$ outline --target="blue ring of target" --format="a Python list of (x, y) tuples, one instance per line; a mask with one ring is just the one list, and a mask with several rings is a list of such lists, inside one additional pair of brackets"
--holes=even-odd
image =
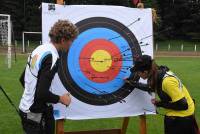
[[(120, 51), (125, 50), (130, 46), (131, 50), (129, 54), (131, 53), (132, 57), (134, 53), (134, 56), (141, 55), (141, 50), (138, 42), (136, 38), (132, 32), (125, 26), (121, 23), (115, 20), (109, 18), (101, 17), (91, 17), (93, 18), (88, 18), (81, 21), (77, 23), (76, 24), (79, 29), (80, 34), (76, 40), (75, 40), (73, 44), (68, 52), (61, 52), (60, 55), (61, 60), (60, 61), (60, 65), (58, 69), (58, 74), (61, 81), (64, 86), (72, 95), (73, 96), (78, 99), (78, 100), (91, 105), (107, 105), (119, 102), (124, 98), (128, 96), (134, 89), (135, 88), (130, 88), (129, 84), (120, 85), (118, 90), (115, 88), (111, 88), (113, 89), (108, 91), (111, 93), (101, 93), (94, 90), (94, 92), (91, 91), (91, 88), (101, 90), (103, 90), (98, 88), (93, 84), (93, 85), (83, 82), (83, 80), (77, 82), (81, 82), (85, 84), (84, 86), (77, 83), (76, 79), (79, 79), (80, 75), (81, 71), (79, 70), (81, 69), (76, 66), (74, 66), (68, 65), (73, 63), (75, 61), (71, 59), (75, 57), (72, 55), (79, 55), (80, 51), (76, 53), (71, 49), (77, 49), (78, 45), (82, 40), (78, 42), (77, 41), (80, 37), (79, 36), (84, 35), (91, 30), (92, 31), (93, 31), (97, 28), (103, 28), (105, 32), (105, 30), (112, 31), (112, 34), (117, 33), (122, 37), (119, 37), (123, 39), (127, 42), (127, 46), (123, 46), (118, 42), (114, 43), (119, 46)], [(132, 75), (128, 69), (126, 73), (128, 76), (128, 74)], [(86, 88), (90, 88), (90, 90), (84, 89)], [(72, 70), (77, 70), (73, 73)], [(99, 86), (99, 83), (94, 83)], [(91, 40), (87, 40), (88, 43)], [(77, 42), (78, 43), (74, 44), (76, 41)], [(83, 46), (84, 48), (84, 42), (83, 44), (82, 48)], [(77, 65), (79, 64), (77, 61)], [(116, 83), (117, 81), (114, 80)], [(111, 41), (114, 42), (114, 40)], [(134, 63), (133, 60), (132, 63)]]
[[(114, 79), (105, 83), (97, 83), (90, 80), (82, 73), (79, 63), (81, 50), (82, 50), (87, 43), (95, 39), (105, 39), (107, 40), (113, 37), (117, 37), (121, 35), (120, 34), (110, 29), (106, 28), (91, 28), (81, 33), (78, 37), (73, 43), (69, 51), (68, 56), (68, 68), (72, 78), (76, 84), (78, 84), (80, 87), (81, 88), (86, 91), (93, 94), (99, 94), (99, 95), (108, 93), (112, 93), (116, 91), (121, 88), (124, 84), (124, 82), (123, 78), (131, 76), (129, 71), (125, 72), (127, 73), (119, 72), (119, 74), (117, 76), (117, 78), (121, 78), (123, 79)], [(123, 38), (119, 38), (110, 41), (113, 43), (119, 48), (120, 52), (124, 51), (123, 45), (124, 46), (128, 46), (124, 49), (130, 48), (127, 41), (122, 37)], [(123, 61), (122, 64), (122, 66), (131, 66), (133, 65), (133, 61)], [(105, 92), (103, 93), (93, 89), (93, 88), (86, 86), (89, 84), (98, 89), (104, 89)], [(126, 52), (122, 54), (130, 55), (129, 56), (132, 55), (131, 51), (126, 51)], [(126, 58), (127, 56), (124, 56), (122, 55), (123, 58)], [(78, 74), (78, 79), (77, 77)]]

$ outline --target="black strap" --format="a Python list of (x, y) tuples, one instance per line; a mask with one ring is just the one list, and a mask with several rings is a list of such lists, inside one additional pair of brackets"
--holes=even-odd
[(30, 66), (30, 62), (32, 58), (32, 56), (31, 58), (32, 52), (29, 56), (29, 58), (27, 62), (27, 64), (24, 69), (21, 75), (20, 76), (19, 80), (21, 84), (23, 87), (24, 89), (25, 85), (25, 81), (24, 79), (25, 77), (25, 73), (27, 65), (28, 65), (29, 70), (34, 77), (37, 78), (37, 76), (32, 73)]
[(26, 68), (25, 67), (19, 79), (20, 82), (24, 89), (25, 85), (25, 80), (24, 82), (25, 72)]
[(0, 91), (1, 89), (3, 93), (6, 97), (9, 102), (14, 108), (18, 114), (19, 116), (19, 111), (12, 101), (6, 93), (5, 91), (1, 86), (0, 84)]

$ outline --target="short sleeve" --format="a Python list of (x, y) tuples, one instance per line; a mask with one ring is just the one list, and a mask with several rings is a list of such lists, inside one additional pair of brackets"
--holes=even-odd
[(162, 90), (170, 96), (172, 100), (171, 102), (175, 102), (183, 98), (184, 96), (184, 94), (183, 89), (179, 88), (179, 81), (174, 77), (167, 77), (163, 80), (162, 85)]

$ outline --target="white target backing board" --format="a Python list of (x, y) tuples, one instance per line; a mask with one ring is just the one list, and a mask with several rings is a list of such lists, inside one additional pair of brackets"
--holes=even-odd
[[(43, 43), (51, 41), (48, 35), (51, 28), (59, 19), (63, 20), (67, 19), (76, 25), (79, 29), (80, 33), (73, 43), (68, 52), (61, 54), (61, 66), (54, 78), (51, 86), (52, 92), (59, 95), (70, 92), (72, 99), (71, 104), (67, 107), (61, 104), (54, 104), (54, 115), (56, 119), (71, 119), (75, 120), (84, 119), (109, 118), (118, 117), (124, 117), (135, 116), (143, 114), (154, 114), (155, 108), (151, 103), (151, 99), (155, 97), (138, 89), (132, 89), (124, 82), (123, 78), (131, 76), (130, 68), (134, 65), (134, 61), (133, 57), (138, 55), (147, 54), (153, 56), (153, 42), (152, 13), (152, 9), (139, 9), (117, 6), (78, 5), (58, 5), (43, 3), (42, 6), (42, 39)], [(144, 80), (139, 80), (142, 82), (147, 82)]]

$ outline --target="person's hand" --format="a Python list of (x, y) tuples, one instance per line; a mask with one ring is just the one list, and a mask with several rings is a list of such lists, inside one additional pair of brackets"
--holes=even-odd
[(158, 102), (156, 99), (155, 99), (151, 99), (151, 103), (155, 105), (155, 107)]
[(67, 106), (71, 103), (71, 98), (69, 93), (67, 93), (61, 96), (60, 95), (60, 99), (59, 102)]
[(129, 83), (128, 77), (125, 77), (123, 78), (124, 82)]
[(140, 2), (140, 3), (137, 4), (137, 8), (139, 8), (143, 9), (144, 8), (144, 4)]
[(131, 81), (129, 78), (125, 77), (124, 79), (123, 77), (124, 82), (130, 84), (130, 85), (134, 85), (136, 82), (135, 81)]
[(128, 84), (133, 87), (137, 86), (138, 82), (136, 81), (130, 80), (130, 79), (125, 77), (124, 79), (123, 77), (124, 82)]

